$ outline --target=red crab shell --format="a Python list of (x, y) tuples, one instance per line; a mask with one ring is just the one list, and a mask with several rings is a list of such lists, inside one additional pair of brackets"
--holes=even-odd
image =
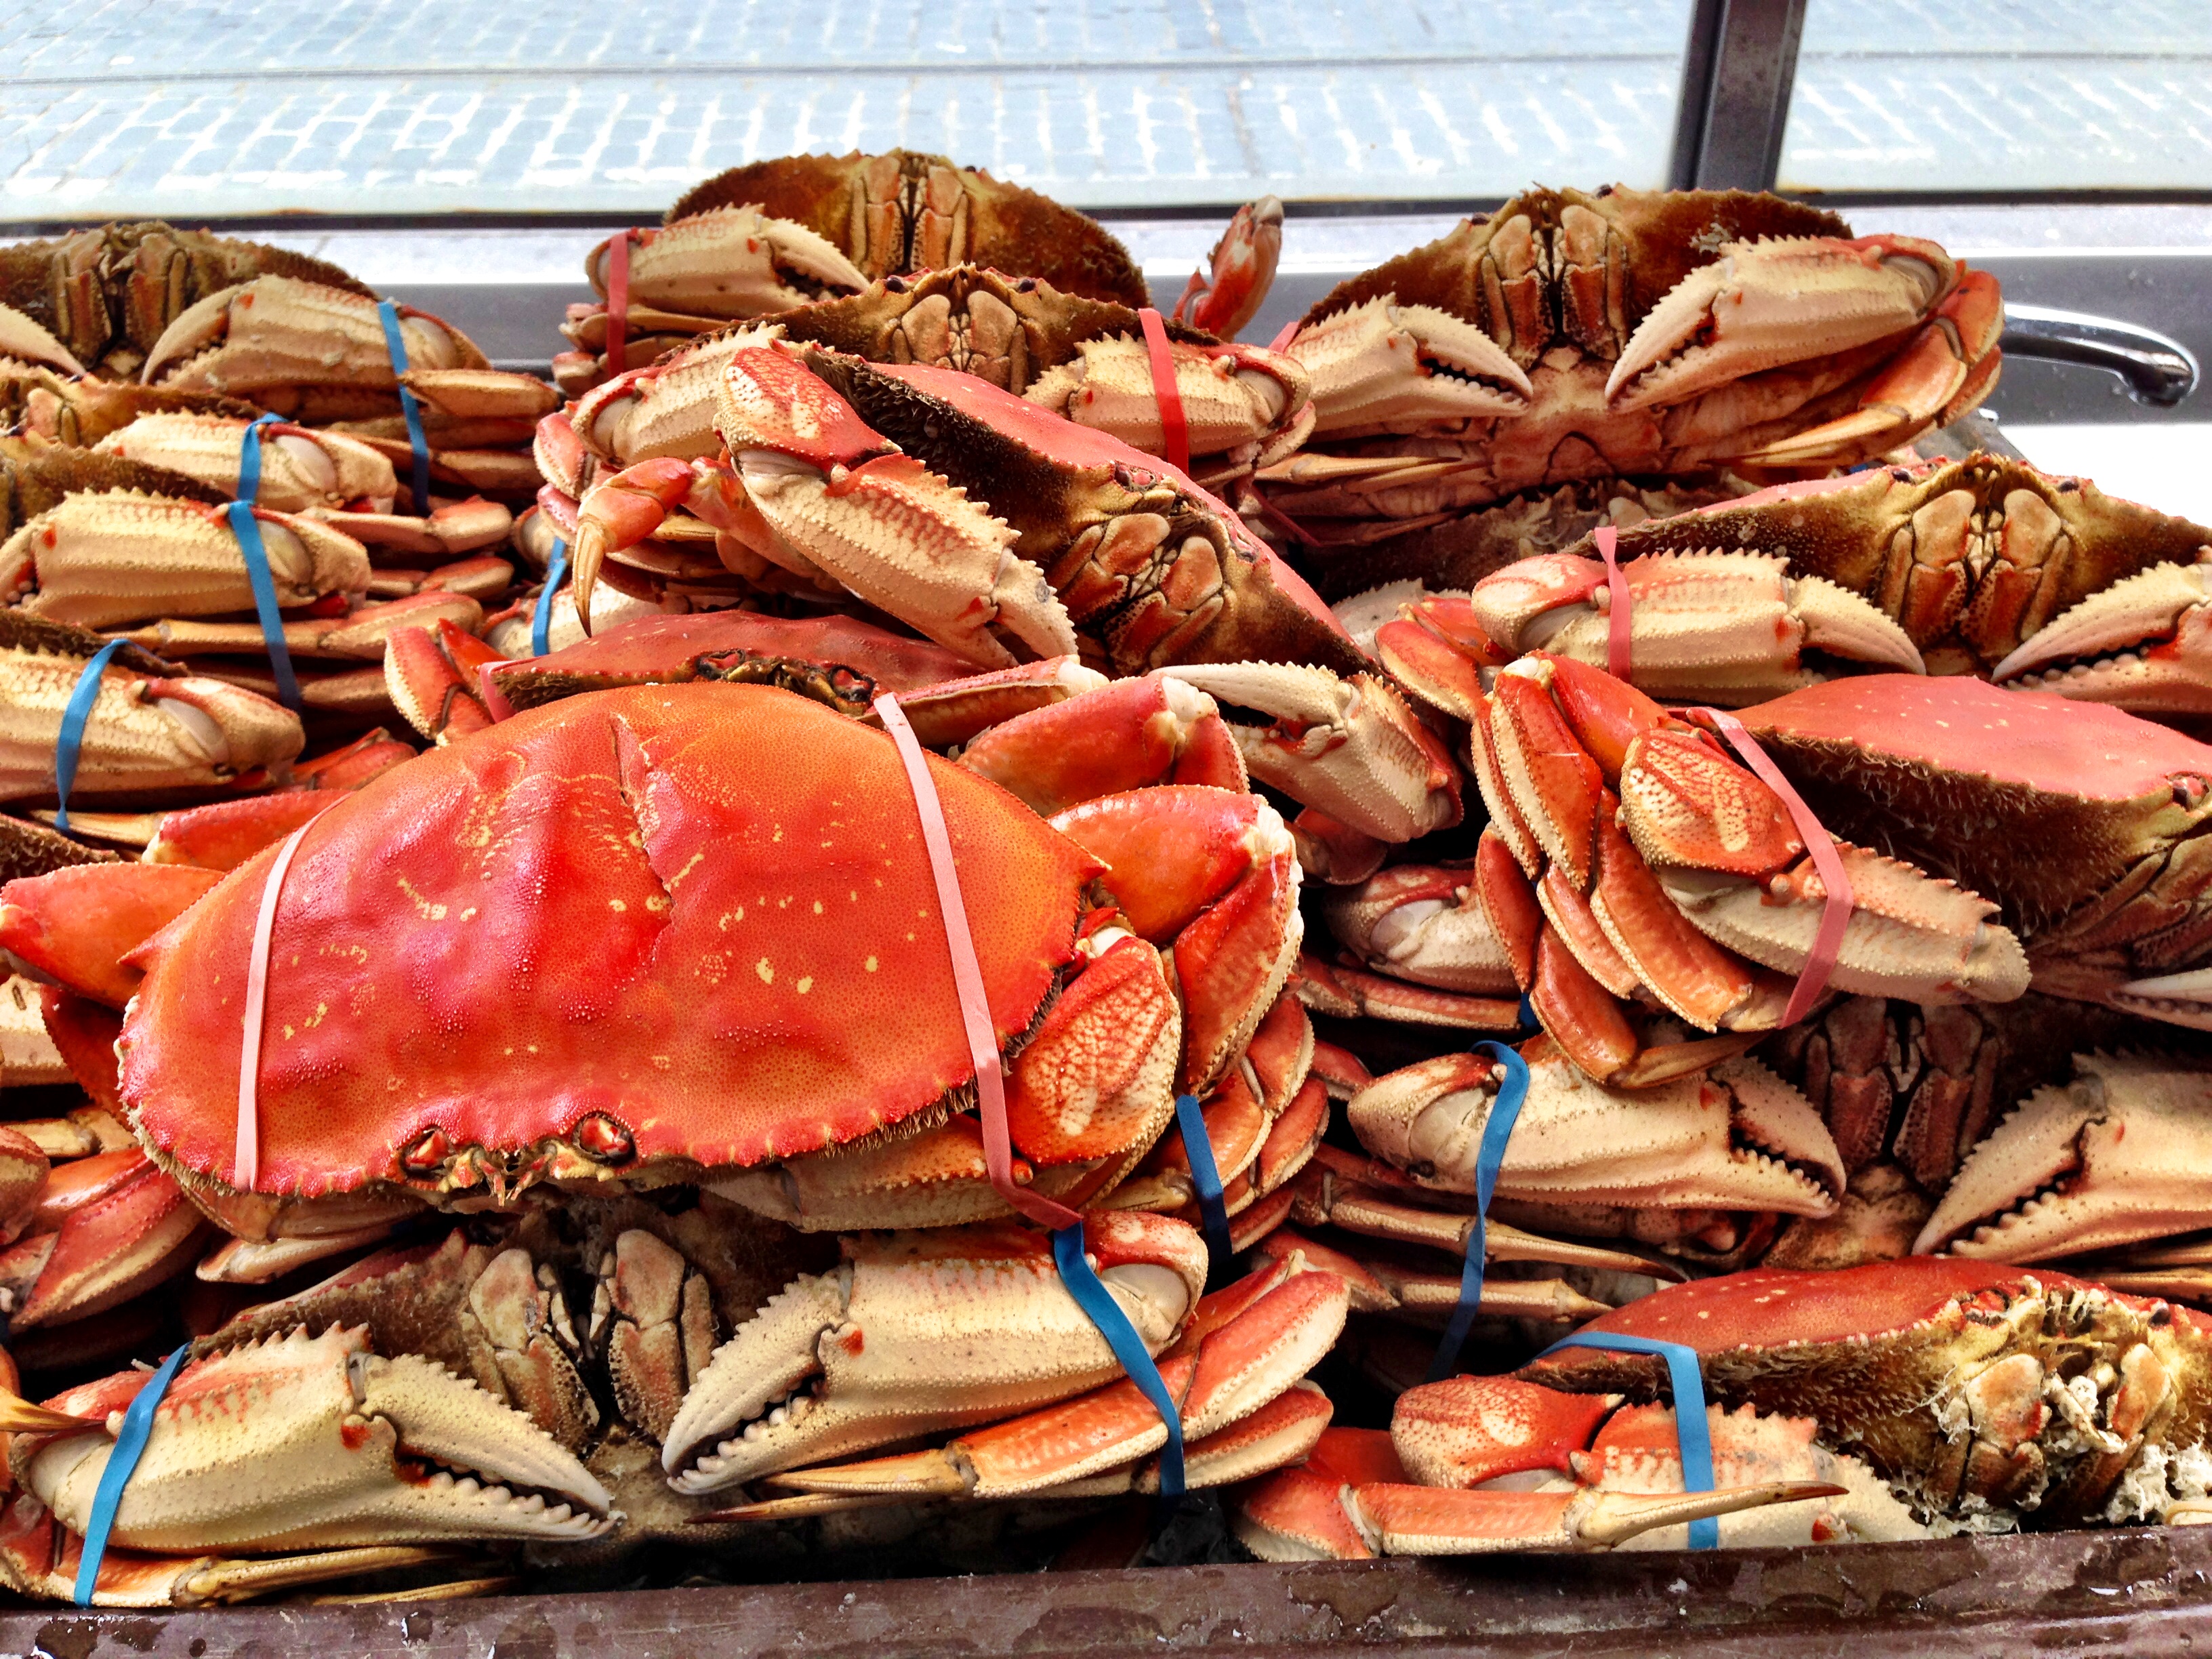
[[(275, 923), (258, 1088), (260, 1166), (255, 1190), (315, 1197), (407, 1178), (404, 1148), (479, 1146), (495, 1168), (562, 1141), (606, 1164), (744, 1166), (843, 1144), (924, 1109), (972, 1079), (934, 887), (910, 790), (890, 738), (780, 689), (714, 684), (610, 690), (527, 713), (391, 772), (313, 823), (287, 878)], [(159, 1161), (204, 1182), (231, 1177), (249, 941), (273, 853), (255, 858), (136, 954), (149, 972), (119, 1039), (122, 1091)], [(1086, 884), (1104, 867), (995, 785), (931, 757), (1001, 1048), (1028, 1030), (1071, 959)]]

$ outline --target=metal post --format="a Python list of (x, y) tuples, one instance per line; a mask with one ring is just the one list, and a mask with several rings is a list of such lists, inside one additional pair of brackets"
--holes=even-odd
[(1771, 189), (1777, 179), (1807, 0), (1693, 0), (1670, 179), (1674, 188)]

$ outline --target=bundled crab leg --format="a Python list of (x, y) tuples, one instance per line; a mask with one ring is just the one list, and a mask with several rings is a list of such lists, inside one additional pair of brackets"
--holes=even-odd
[[(1707, 735), (1608, 676), (1571, 659), (1536, 653), (1501, 670), (1474, 726), (1476, 772), (1493, 820), (1477, 851), (1476, 889), (1544, 1027), (1592, 1078), (1634, 1085), (1695, 1070), (1710, 1056), (1697, 1045), (1647, 1054), (1620, 1001), (1647, 998), (1700, 1030), (1748, 1033), (1773, 1028), (1784, 1008), (1786, 980), (1808, 963), (1827, 896), (1784, 803)], [(2016, 939), (1994, 922), (1996, 906), (1898, 861), (1838, 842), (1856, 898), (1829, 980), (1837, 988), (1928, 1002), (2008, 1000), (2026, 989), (2028, 966)]]
[(1811, 1420), (1708, 1409), (1717, 1482), (1711, 1492), (1686, 1493), (1672, 1410), (1662, 1407), (1621, 1407), (1616, 1396), (1566, 1395), (1510, 1378), (1460, 1376), (1408, 1390), (1397, 1400), (1389, 1431), (1330, 1429), (1303, 1467), (1278, 1473), (1239, 1498), (1233, 1522), (1238, 1538), (1264, 1560), (1363, 1559), (1386, 1554), (1468, 1554), (1509, 1549), (1683, 1548), (1685, 1522), (1717, 1516), (1726, 1547), (1917, 1538), (1929, 1535), (1861, 1462), (1814, 1443)]
[[(1297, 1380), (1325, 1355), (1342, 1330), (1349, 1296), (1343, 1280), (1295, 1261), (1274, 1263), (1197, 1303), (1179, 1340), (1159, 1356), (1160, 1374), (1176, 1405), (1186, 1448), (1185, 1476), (1190, 1486), (1216, 1485), (1244, 1479), (1302, 1455), (1328, 1422), (1330, 1404), (1319, 1390)], [(949, 1497), (988, 1499), (1033, 1495), (1085, 1496), (1159, 1489), (1151, 1459), (1169, 1437), (1158, 1412), (1134, 1383), (1124, 1379), (1058, 1406), (965, 1434), (945, 1448), (772, 1475), (768, 1485), (836, 1498)]]
[(597, 486), (581, 505), (575, 543), (576, 604), (585, 611), (609, 547), (636, 544), (679, 502), (716, 526), (718, 550), (734, 569), (764, 568), (848, 588), (983, 667), (1011, 664), (1012, 643), (1037, 656), (1073, 653), (1079, 635), (1087, 658), (1115, 673), (1136, 672), (1169, 660), (1306, 660), (1356, 673), (1364, 664), (1322, 605), (1225, 507), (1158, 462), (969, 376), (921, 366), (878, 366), (811, 348), (738, 350), (724, 369), (717, 424), (731, 459), (720, 462), (643, 461)]

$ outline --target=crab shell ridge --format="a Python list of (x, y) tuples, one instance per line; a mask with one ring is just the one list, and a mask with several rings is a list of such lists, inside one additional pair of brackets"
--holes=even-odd
[[(258, 1079), (259, 1193), (319, 1198), (377, 1184), (510, 1190), (541, 1178), (652, 1183), (844, 1145), (938, 1105), (973, 1083), (941, 915), (914, 800), (891, 740), (792, 693), (764, 687), (714, 685), (615, 689), (530, 712), (391, 772), (315, 821), (286, 877), (274, 923)], [(264, 852), (136, 953), (149, 973), (119, 1039), (122, 1090), (145, 1145), (189, 1187), (223, 1187), (232, 1177), (248, 951), (273, 853)], [(1056, 991), (1098, 863), (997, 786), (931, 757), (999, 1043), (1016, 1047)]]

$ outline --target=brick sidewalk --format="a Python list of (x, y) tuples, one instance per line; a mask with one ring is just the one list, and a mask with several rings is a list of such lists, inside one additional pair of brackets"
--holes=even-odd
[[(112, 1), (0, 19), (0, 219), (449, 211), (653, 213), (692, 181), (741, 161), (795, 151), (907, 147), (948, 152), (1085, 206), (1227, 204), (1269, 189), (1291, 197), (1448, 201), (1505, 195), (1529, 182), (1657, 182), (1670, 140), (1687, 0), (1633, 6), (1601, 0), (1399, 0), (1370, 5), (1224, 0), (835, 0), (800, 8), (636, 0), (502, 13), (436, 0)], [(1784, 173), (1802, 183), (1893, 186), (2212, 183), (2212, 6), (2172, 0), (2098, 9), (2018, 0), (1966, 16), (1917, 0), (1814, 0)], [(1989, 53), (2008, 30), (2059, 54), (2008, 69)]]

